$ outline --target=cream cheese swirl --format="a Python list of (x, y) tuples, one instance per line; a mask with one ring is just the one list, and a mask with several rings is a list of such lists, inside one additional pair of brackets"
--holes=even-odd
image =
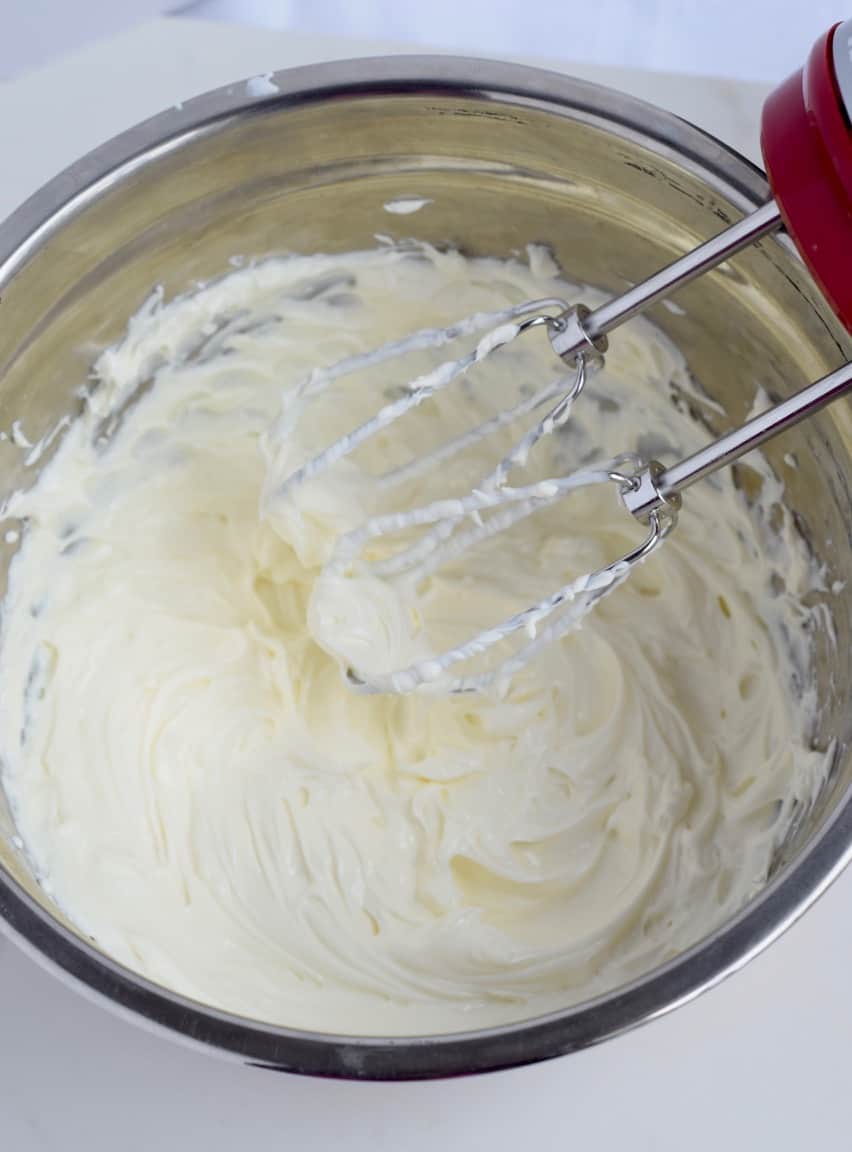
[[(314, 598), (320, 568), (338, 536), (381, 503), (371, 467), (395, 466), (544, 384), (558, 372), (545, 339), (520, 340), (378, 442), (365, 457), (331, 470), (295, 504), (275, 503), (276, 483), (340, 432), (368, 417), (381, 395), (446, 358), (446, 350), (424, 348), (409, 363), (381, 365), (302, 413), (295, 388), (308, 371), (419, 328), (536, 297), (574, 294), (542, 251), (505, 263), (413, 246), (354, 254), (266, 260), (167, 304), (155, 296), (97, 365), (97, 387), (33, 487), (10, 500), (5, 513), (26, 523), (3, 608), (0, 653), (3, 779), (23, 842), (43, 883), (79, 929), (120, 962), (195, 999), (265, 1021), (341, 1033), (406, 1034), (450, 1031), (527, 1017), (609, 989), (678, 953), (742, 906), (762, 883), (796, 797), (811, 794), (824, 760), (806, 747), (810, 704), (791, 695), (791, 674), (808, 660), (800, 601), (810, 570), (783, 511), (771, 555), (757, 546), (753, 521), (729, 475), (695, 488), (673, 540), (572, 633), (539, 656), (502, 697), (361, 697), (348, 689), (327, 641), (329, 600)], [(448, 633), (502, 618), (552, 587), (615, 557), (637, 538), (609, 486), (573, 495), (448, 572), (433, 575), (425, 603)], [(639, 432), (654, 434), (654, 452), (691, 450), (706, 434), (671, 402), (672, 391), (694, 395), (682, 359), (651, 326), (635, 321), (613, 337), (608, 363), (543, 463), (546, 471), (635, 447)], [(378, 589), (360, 601), (340, 640), (362, 655), (398, 656), (408, 630)], [(486, 448), (417, 482), (419, 503), (483, 472)], [(765, 508), (779, 500), (778, 486), (761, 462)], [(517, 427), (497, 433), (497, 449), (517, 439)], [(779, 595), (771, 577), (781, 567), (787, 583)]]

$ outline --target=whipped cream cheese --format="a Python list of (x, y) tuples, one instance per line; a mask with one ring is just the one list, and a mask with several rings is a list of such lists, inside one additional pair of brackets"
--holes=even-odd
[[(301, 487), (298, 500), (279, 500), (281, 480), (449, 355), (428, 345), (402, 361), (369, 366), (307, 405), (299, 385), (311, 371), (419, 329), (543, 296), (574, 296), (544, 251), (502, 263), (410, 245), (347, 255), (270, 259), (166, 304), (157, 293), (131, 321), (123, 341), (101, 355), (84, 412), (63, 434), (32, 489), (14, 494), (4, 512), (24, 526), (1, 616), (2, 777), (23, 842), (41, 882), (79, 929), (120, 962), (192, 998), (263, 1021), (340, 1033), (409, 1034), (453, 1031), (528, 1017), (607, 990), (680, 952), (741, 907), (761, 885), (797, 798), (810, 797), (825, 768), (806, 740), (814, 702), (790, 686), (807, 669), (809, 615), (799, 601), (813, 575), (781, 502), (782, 489), (759, 456), (750, 461), (763, 486), (750, 512), (728, 473), (692, 489), (672, 540), (569, 634), (540, 654), (501, 696), (358, 696), (341, 676), (341, 653), (360, 663), (407, 660), (412, 628), (382, 580), (341, 596), (318, 578), (341, 533), (413, 494), (403, 483), (390, 494), (374, 479), (550, 383), (561, 372), (544, 335), (525, 334), (364, 448)], [(441, 636), (467, 635), (625, 552), (640, 532), (606, 483), (575, 492), (431, 578), (420, 599)], [(667, 460), (707, 439), (674, 396), (702, 406), (679, 355), (651, 326), (635, 320), (612, 337), (610, 356), (536, 466), (550, 476), (637, 446)], [(434, 471), (409, 477), (419, 503), (465, 491), (529, 427), (529, 416)]]

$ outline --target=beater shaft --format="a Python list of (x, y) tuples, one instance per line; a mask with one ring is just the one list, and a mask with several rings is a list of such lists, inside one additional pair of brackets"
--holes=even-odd
[(770, 200), (716, 236), (697, 247), (626, 292), (584, 315), (567, 314), (563, 328), (551, 328), (551, 343), (557, 354), (566, 359), (574, 357), (592, 344), (600, 353), (606, 350), (605, 336), (612, 330), (710, 269), (714, 268), (752, 243), (778, 229), (782, 223), (780, 209), (774, 200)]
[(852, 389), (852, 363), (848, 363), (806, 387), (680, 462), (666, 469), (656, 461), (652, 461), (622, 489), (622, 499), (628, 510), (640, 520), (647, 520), (650, 514), (666, 505), (676, 507), (679, 494), (687, 487), (733, 462), (770, 439), (814, 414)]

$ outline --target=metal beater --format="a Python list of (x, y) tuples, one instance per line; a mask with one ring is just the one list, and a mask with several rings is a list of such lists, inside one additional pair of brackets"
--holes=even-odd
[[(416, 583), (477, 543), (579, 488), (598, 483), (615, 483), (625, 509), (649, 528), (645, 539), (633, 550), (460, 645), (402, 668), (369, 677), (349, 667), (348, 680), (362, 691), (408, 693), (422, 688), (445, 692), (477, 691), (505, 683), (542, 648), (566, 633), (658, 547), (675, 526), (684, 489), (732, 462), (846, 394), (852, 386), (852, 363), (843, 366), (671, 467), (628, 454), (571, 474), (518, 487), (508, 484), (512, 472), (525, 464), (534, 447), (566, 422), (593, 366), (603, 361), (609, 332), (761, 238), (785, 226), (829, 302), (848, 329), (852, 329), (852, 21), (831, 29), (815, 46), (805, 66), (771, 95), (762, 110), (762, 148), (774, 199), (627, 292), (593, 311), (552, 299), (531, 302), (500, 313), (472, 317), (442, 331), (425, 330), (363, 356), (353, 357), (311, 375), (303, 394), (316, 395), (359, 368), (484, 330), (475, 350), (406, 385), (401, 396), (289, 476), (277, 494), (288, 495), (522, 334), (544, 327), (555, 353), (573, 368), (573, 374), (385, 478), (389, 481), (423, 472), (520, 417), (545, 407), (547, 412), (468, 496), (373, 518), (340, 538), (324, 571), (336, 575), (356, 573), (388, 581), (404, 577)], [(527, 641), (494, 669), (471, 675), (453, 675), (451, 670), (522, 632)], [(368, 564), (361, 556), (370, 542), (423, 528), (423, 535), (389, 557)]]

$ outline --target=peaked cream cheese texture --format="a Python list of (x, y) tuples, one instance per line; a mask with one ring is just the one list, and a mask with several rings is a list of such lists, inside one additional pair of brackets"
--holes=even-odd
[[(354, 694), (341, 677), (340, 652), (385, 662), (409, 657), (412, 623), (380, 585), (338, 608), (315, 589), (336, 538), (382, 506), (373, 470), (397, 466), (541, 386), (561, 371), (543, 334), (529, 333), (288, 501), (275, 500), (282, 479), (341, 432), (362, 422), (399, 386), (448, 357), (434, 348), (343, 381), (303, 411), (295, 389), (310, 370), (422, 328), (532, 298), (573, 293), (541, 250), (524, 262), (473, 259), (412, 245), (344, 255), (268, 259), (167, 304), (155, 296), (97, 364), (98, 385), (31, 490), (15, 494), (5, 511), (25, 524), (1, 616), (2, 776), (26, 850), (45, 888), (83, 932), (120, 962), (190, 997), (260, 1020), (341, 1033), (408, 1034), (453, 1031), (528, 1017), (607, 990), (683, 950), (742, 906), (761, 885), (796, 798), (811, 795), (825, 767), (806, 741), (814, 700), (793, 698), (790, 676), (807, 668), (806, 611), (799, 603), (812, 574), (783, 511), (772, 516), (779, 532), (761, 537), (729, 474), (692, 489), (673, 539), (566, 638), (540, 655), (503, 696), (370, 696)], [(638, 531), (606, 484), (574, 494), (428, 581), (420, 606), (442, 636), (462, 638), (635, 545)], [(672, 388), (694, 394), (680, 356), (651, 326), (636, 320), (614, 335), (608, 361), (535, 467), (547, 476), (638, 444), (669, 457), (699, 445), (707, 434), (672, 402)], [(469, 485), (529, 424), (531, 418), (416, 481), (417, 503)], [(758, 457), (763, 512), (781, 500), (781, 487)]]

